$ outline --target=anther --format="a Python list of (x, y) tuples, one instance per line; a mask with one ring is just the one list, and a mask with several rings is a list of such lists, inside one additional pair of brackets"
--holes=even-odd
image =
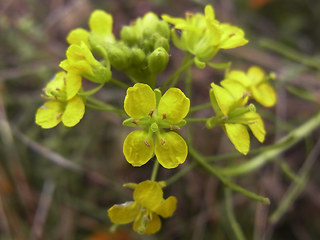
[(243, 93), (242, 97), (243, 99), (248, 96), (251, 96), (251, 92), (249, 91), (247, 91)]
[(222, 115), (221, 120), (227, 120), (228, 118), (228, 116), (226, 115), (224, 116), (223, 117)]
[(229, 36), (230, 39), (232, 37), (235, 36), (235, 33), (231, 33)]
[(167, 117), (166, 113), (163, 113), (162, 115), (162, 119), (166, 119)]
[(161, 145), (163, 145), (167, 142), (162, 138), (161, 138), (160, 142), (161, 140)]
[(131, 120), (131, 123), (138, 125), (139, 124), (139, 120), (133, 119), (135, 120)]
[(173, 131), (177, 130), (180, 130), (180, 127), (179, 126), (171, 125), (170, 128), (170, 130), (175, 130)]
[(150, 112), (148, 114), (151, 118), (154, 112), (153, 108), (151, 111), (150, 109)]
[(150, 147), (151, 146), (147, 140), (147, 138), (144, 142), (144, 144), (148, 147)]

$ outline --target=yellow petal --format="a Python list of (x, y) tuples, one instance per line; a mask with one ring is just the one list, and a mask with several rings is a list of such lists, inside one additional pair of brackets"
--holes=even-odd
[(156, 99), (154, 91), (153, 91), (149, 85), (140, 83), (136, 83), (133, 87), (129, 87), (127, 90), (127, 94), (124, 101), (124, 108), (126, 112), (130, 117), (138, 119), (139, 118), (148, 116), (151, 110), (155, 110), (156, 104)]
[(205, 17), (209, 20), (213, 20), (215, 19), (215, 15), (213, 7), (210, 5), (206, 5), (205, 8), (204, 13), (205, 11)]
[(244, 95), (247, 91), (244, 85), (237, 81), (231, 80), (226, 79), (228, 80), (222, 80), (220, 84), (231, 93), (232, 97), (237, 100), (244, 97)]
[(240, 82), (242, 84), (246, 87), (250, 87), (252, 84), (252, 82), (251, 81), (243, 71), (235, 70), (232, 71), (227, 74), (227, 78), (226, 79)]
[(233, 48), (237, 47), (242, 46), (248, 43), (248, 41), (244, 36), (244, 31), (238, 27), (227, 24), (220, 24), (221, 28), (220, 29), (222, 33), (222, 38), (221, 36), (222, 41), (220, 44), (220, 48), (227, 49)]
[(159, 217), (159, 216), (152, 212), (150, 217), (141, 214), (135, 221), (133, 225), (133, 230), (140, 234), (149, 234), (147, 235), (153, 234), (160, 230), (161, 226), (161, 221)]
[(256, 87), (252, 87), (251, 90), (253, 96), (255, 100), (265, 107), (270, 107), (274, 106), (277, 100), (277, 97), (275, 92), (273, 88), (270, 84), (266, 83), (262, 83), (264, 84), (261, 84)]
[(75, 96), (67, 102), (65, 110), (62, 116), (62, 121), (64, 125), (68, 127), (72, 127), (78, 123), (82, 118), (84, 114), (85, 110), (85, 106), (82, 98), (78, 96)]
[(213, 90), (214, 96), (219, 106), (219, 107), (224, 115), (227, 115), (235, 103), (235, 100), (229, 92), (225, 89), (213, 83), (211, 85)]
[(151, 211), (156, 208), (162, 203), (163, 199), (163, 192), (161, 186), (156, 182), (148, 180), (147, 180), (138, 184), (134, 191), (133, 196), (134, 200), (138, 203), (144, 208)]
[(151, 159), (153, 155), (154, 151), (153, 141), (152, 137), (149, 137), (147, 132), (140, 130), (136, 130), (132, 132), (126, 137), (126, 138), (123, 145), (123, 152), (126, 159), (131, 165), (135, 166), (139, 166), (143, 165)]
[(165, 218), (171, 217), (175, 211), (176, 209), (177, 204), (177, 200), (174, 196), (170, 196), (170, 197), (163, 201), (159, 207), (154, 210), (154, 212), (155, 212), (161, 216)]
[(104, 11), (100, 10), (95, 10), (91, 15), (89, 21), (89, 26), (92, 32), (96, 34), (103, 35), (110, 35), (112, 34), (112, 30), (113, 20), (112, 15), (109, 14)]
[(264, 127), (264, 123), (262, 119), (258, 113), (254, 112), (249, 112), (245, 114), (244, 113), (244, 117), (250, 119), (249, 122), (248, 126), (251, 130), (255, 137), (261, 142), (263, 142), (265, 138), (266, 132)]
[(44, 90), (45, 94), (50, 97), (51, 96), (55, 96), (55, 98), (59, 98), (59, 100), (66, 100), (65, 97), (65, 89), (66, 85), (65, 82), (66, 72), (62, 71), (61, 71), (57, 73), (56, 74), (51, 81), (48, 82)]
[(67, 100), (68, 100), (74, 97), (78, 92), (82, 85), (81, 78), (81, 76), (77, 74), (70, 72), (68, 72), (65, 79), (66, 83), (66, 92)]
[(138, 215), (140, 210), (138, 206), (135, 202), (131, 201), (132, 202), (127, 202), (123, 204), (118, 204), (114, 205), (109, 209), (108, 210), (108, 215), (111, 221), (116, 224), (126, 224), (134, 221)]
[(79, 43), (84, 42), (89, 48), (88, 36), (89, 38), (89, 32), (87, 30), (80, 28), (76, 28), (69, 33), (67, 37), (67, 42), (70, 44), (81, 44)]
[(249, 68), (248, 71), (247, 75), (250, 80), (254, 86), (255, 85), (256, 85), (264, 80), (265, 74), (263, 70), (264, 69), (260, 69), (262, 68), (255, 66), (253, 66)]
[(164, 133), (163, 133), (157, 138), (155, 146), (155, 152), (157, 159), (161, 165), (165, 168), (169, 168), (168, 169), (177, 167), (178, 165), (183, 163), (186, 159), (188, 152), (187, 144), (186, 143), (182, 137), (178, 134), (172, 131)]
[(247, 129), (244, 125), (240, 124), (225, 124), (225, 129), (228, 136), (230, 140), (238, 151), (243, 154), (245, 155), (248, 153), (250, 144), (250, 138)]
[(166, 120), (167, 120), (172, 123), (177, 123), (183, 120), (184, 117), (188, 114), (190, 105), (190, 101), (179, 88), (170, 88), (161, 98), (159, 103), (158, 110), (158, 114), (161, 116), (166, 115)]
[(59, 124), (61, 120), (61, 116), (64, 110), (64, 103), (62, 103), (58, 101), (51, 101), (47, 102), (37, 110), (35, 118), (36, 125), (37, 124), (43, 128), (50, 128), (54, 127)]

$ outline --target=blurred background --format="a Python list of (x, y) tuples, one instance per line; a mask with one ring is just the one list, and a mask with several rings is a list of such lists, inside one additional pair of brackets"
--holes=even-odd
[[(33, 122), (36, 110), (44, 101), (40, 96), (42, 89), (59, 69), (59, 62), (65, 58), (65, 52), (68, 46), (65, 39), (70, 30), (79, 27), (88, 28), (87, 22), (93, 9), (102, 9), (112, 14), (114, 19), (114, 32), (117, 37), (122, 26), (150, 11), (183, 17), (185, 12), (202, 12), (205, 4), (213, 4), (218, 20), (231, 23), (243, 28), (250, 43), (244, 47), (220, 52), (215, 61), (232, 61), (235, 69), (245, 70), (254, 64), (278, 75), (274, 84), (278, 94), (278, 105), (270, 109), (258, 109), (265, 120), (267, 131), (265, 146), (271, 144), (302, 124), (319, 111), (320, 93), (320, 27), (320, 1), (312, 0), (160, 0), (40, 0), (1, 0), (0, 5), (0, 240), (44, 239), (64, 240), (155, 239), (190, 239), (194, 240), (211, 239), (235, 239), (226, 216), (222, 184), (214, 177), (209, 175), (200, 168), (196, 168), (165, 189), (165, 197), (175, 195), (178, 199), (178, 207), (174, 217), (163, 220), (162, 230), (154, 236), (141, 236), (133, 232), (130, 225), (122, 226), (114, 233), (110, 233), (111, 223), (107, 215), (107, 209), (116, 203), (121, 203), (132, 199), (132, 191), (121, 187), (123, 183), (143, 181), (151, 176), (152, 162), (140, 168), (133, 168), (126, 162), (122, 153), (122, 142), (131, 129), (122, 127), (123, 119), (112, 114), (87, 109), (84, 117), (79, 124), (72, 128), (66, 128), (61, 125), (49, 130), (42, 129)], [(271, 198), (271, 206), (261, 205), (238, 194), (233, 194), (233, 204), (236, 216), (247, 239), (311, 240), (320, 239), (320, 186), (318, 141), (320, 131), (316, 131), (254, 173), (238, 177), (234, 181), (252, 191)], [(235, 151), (220, 129), (207, 130), (200, 124), (195, 126), (194, 137), (197, 147), (203, 154), (213, 155)], [(209, 102), (208, 92), (211, 81), (220, 82), (224, 71), (207, 68), (203, 70), (193, 69), (193, 105)], [(292, 178), (300, 172), (310, 152), (316, 152), (310, 162), (305, 181), (294, 202), (290, 202), (283, 214), (271, 223), (268, 218), (279, 206), (294, 184)], [(110, 84), (97, 93), (97, 98), (122, 108), (125, 92)], [(180, 64), (181, 54), (172, 46), (169, 69), (161, 76), (165, 79)], [(176, 170), (160, 170), (158, 178), (163, 181), (192, 162), (188, 160)], [(212, 116), (212, 110), (207, 109), (196, 114), (199, 118)], [(116, 77), (127, 81), (122, 74), (114, 72)], [(250, 148), (262, 146), (253, 141)], [(236, 161), (246, 161), (243, 157)]]

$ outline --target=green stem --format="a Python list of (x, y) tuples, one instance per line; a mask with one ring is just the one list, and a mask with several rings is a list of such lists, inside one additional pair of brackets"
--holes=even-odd
[(125, 110), (119, 109), (109, 104), (103, 102), (95, 98), (91, 97), (87, 97), (86, 99), (88, 103), (86, 103), (87, 106), (97, 110), (109, 112), (111, 112), (124, 117), (126, 115), (124, 111)]
[(255, 170), (259, 168), (268, 162), (276, 159), (275, 157), (279, 154), (283, 152), (295, 144), (303, 138), (309, 135), (314, 130), (319, 127), (320, 123), (320, 112), (316, 113), (309, 121), (292, 131), (284, 137), (278, 141), (275, 145), (271, 146), (269, 150), (264, 151), (259, 155), (239, 165), (235, 166), (228, 167), (220, 170), (225, 176), (235, 176), (245, 174)]
[(126, 89), (130, 87), (131, 86), (127, 84), (120, 81), (116, 79), (113, 78), (109, 81), (112, 83), (124, 89)]
[(309, 178), (309, 174), (311, 169), (318, 157), (320, 152), (320, 140), (318, 140), (317, 144), (309, 155), (301, 168), (299, 176), (300, 176), (298, 181), (297, 181), (292, 185), (284, 198), (281, 202), (279, 206), (270, 217), (270, 221), (273, 223), (277, 222), (285, 213), (290, 207), (297, 198), (304, 190)]
[(170, 185), (178, 180), (182, 177), (184, 176), (197, 165), (194, 162), (185, 167), (181, 170), (180, 170), (175, 174), (171, 177), (164, 182), (166, 182), (166, 186)]
[(191, 107), (190, 106), (189, 114), (194, 112), (198, 111), (211, 107), (211, 103), (209, 102), (210, 103), (206, 103)]
[(251, 192), (232, 182), (227, 178), (223, 175), (221, 169), (216, 168), (208, 163), (193, 147), (189, 146), (189, 152), (199, 165), (203, 167), (206, 171), (215, 176), (221, 181), (222, 181), (225, 186), (244, 195), (251, 199), (261, 202), (265, 204), (270, 204), (270, 200), (269, 199)]
[(159, 163), (156, 158), (155, 160), (152, 172), (151, 179), (149, 180), (154, 181), (156, 180), (157, 173), (159, 168)]
[(205, 122), (209, 119), (207, 118), (186, 118), (184, 119), (188, 122)]
[(260, 40), (260, 46), (267, 48), (276, 52), (290, 59), (307, 66), (316, 69), (320, 70), (320, 62), (317, 60), (313, 58), (309, 57), (297, 52), (290, 48), (284, 45), (272, 40), (267, 39), (264, 39)]
[(164, 83), (161, 87), (161, 91), (164, 91), (168, 86), (169, 84), (169, 88), (172, 87), (174, 87), (176, 85), (179, 78), (183, 71), (184, 71), (192, 65), (194, 61), (190, 56), (189, 54), (186, 54), (181, 64), (181, 65), (178, 70), (169, 77)]
[(232, 193), (230, 189), (225, 188), (224, 192), (225, 194), (225, 205), (227, 216), (228, 219), (234, 234), (235, 235), (237, 240), (244, 240), (246, 239), (240, 226), (235, 217), (233, 209), (232, 200)]

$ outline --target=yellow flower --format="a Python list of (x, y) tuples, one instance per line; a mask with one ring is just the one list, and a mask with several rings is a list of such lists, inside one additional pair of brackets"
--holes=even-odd
[(227, 75), (225, 80), (221, 82), (221, 85), (225, 87), (227, 85), (240, 84), (244, 86), (246, 92), (253, 96), (255, 100), (265, 107), (270, 107), (275, 105), (277, 98), (276, 94), (272, 86), (266, 81), (269, 76), (265, 76), (265, 72), (261, 68), (256, 66), (253, 66), (248, 69), (247, 73), (237, 70), (230, 71)]
[(123, 146), (123, 152), (128, 162), (134, 166), (141, 166), (150, 160), (155, 153), (157, 159), (162, 166), (166, 168), (174, 168), (185, 161), (188, 152), (186, 143), (182, 137), (175, 132), (171, 131), (168, 132), (164, 130), (166, 128), (172, 130), (179, 129), (179, 127), (185, 124), (184, 118), (188, 113), (190, 105), (190, 101), (179, 88), (170, 88), (161, 98), (161, 92), (158, 90), (153, 91), (147, 84), (137, 83), (132, 87), (128, 88), (124, 103), (124, 108), (126, 112), (131, 118), (124, 121), (124, 125), (138, 127), (142, 127), (142, 130), (136, 130), (130, 133), (125, 140)]
[(195, 13), (197, 14), (186, 13), (186, 19), (171, 17), (167, 15), (162, 15), (162, 18), (166, 21), (174, 25), (176, 29), (181, 29), (181, 37), (179, 38), (174, 30), (172, 32), (172, 39), (174, 44), (181, 49), (189, 52), (195, 56), (195, 63), (197, 67), (201, 68), (205, 67), (206, 62), (210, 61), (220, 49), (226, 49), (238, 47), (246, 44), (249, 41), (245, 39), (243, 30), (235, 26), (223, 23), (221, 23), (215, 19), (214, 9), (209, 4), (205, 8), (205, 14)]
[(210, 91), (210, 98), (213, 108), (216, 113), (216, 117), (210, 118), (207, 122), (207, 127), (211, 128), (218, 124), (222, 126), (230, 140), (238, 151), (245, 155), (248, 153), (250, 144), (250, 138), (248, 133), (247, 126), (249, 127), (255, 137), (261, 142), (263, 142), (266, 134), (263, 121), (259, 114), (255, 112), (255, 109), (253, 105), (250, 105), (246, 107), (244, 106), (247, 101), (247, 96), (243, 96), (241, 93), (241, 85), (234, 85), (232, 90), (230, 87), (228, 90), (213, 83), (211, 83), (212, 88)]
[(67, 59), (62, 61), (59, 66), (65, 70), (69, 72), (73, 72), (86, 78), (91, 81), (98, 83), (103, 83), (108, 81), (111, 79), (111, 75), (110, 66), (108, 67), (104, 66), (103, 64), (96, 60), (88, 47), (83, 41), (79, 44), (73, 44), (69, 46), (66, 53)]
[(71, 127), (77, 124), (82, 118), (84, 114), (85, 109), (83, 99), (76, 95), (81, 87), (81, 77), (75, 74), (71, 73), (59, 72), (55, 76), (47, 85), (44, 90), (45, 98), (50, 100), (43, 105), (37, 110), (36, 115), (35, 122), (43, 128), (51, 128), (56, 126), (62, 121), (65, 126)]
[(156, 182), (147, 180), (137, 184), (133, 193), (133, 197), (134, 201), (126, 202), (122, 204), (113, 206), (108, 210), (108, 214), (111, 221), (116, 224), (127, 224), (133, 222), (133, 230), (141, 234), (153, 234), (160, 230), (161, 226), (161, 221), (159, 215), (164, 218), (167, 218), (172, 216), (176, 209), (177, 201), (175, 197), (171, 196), (165, 200), (163, 197), (163, 193), (161, 185), (159, 182)]

